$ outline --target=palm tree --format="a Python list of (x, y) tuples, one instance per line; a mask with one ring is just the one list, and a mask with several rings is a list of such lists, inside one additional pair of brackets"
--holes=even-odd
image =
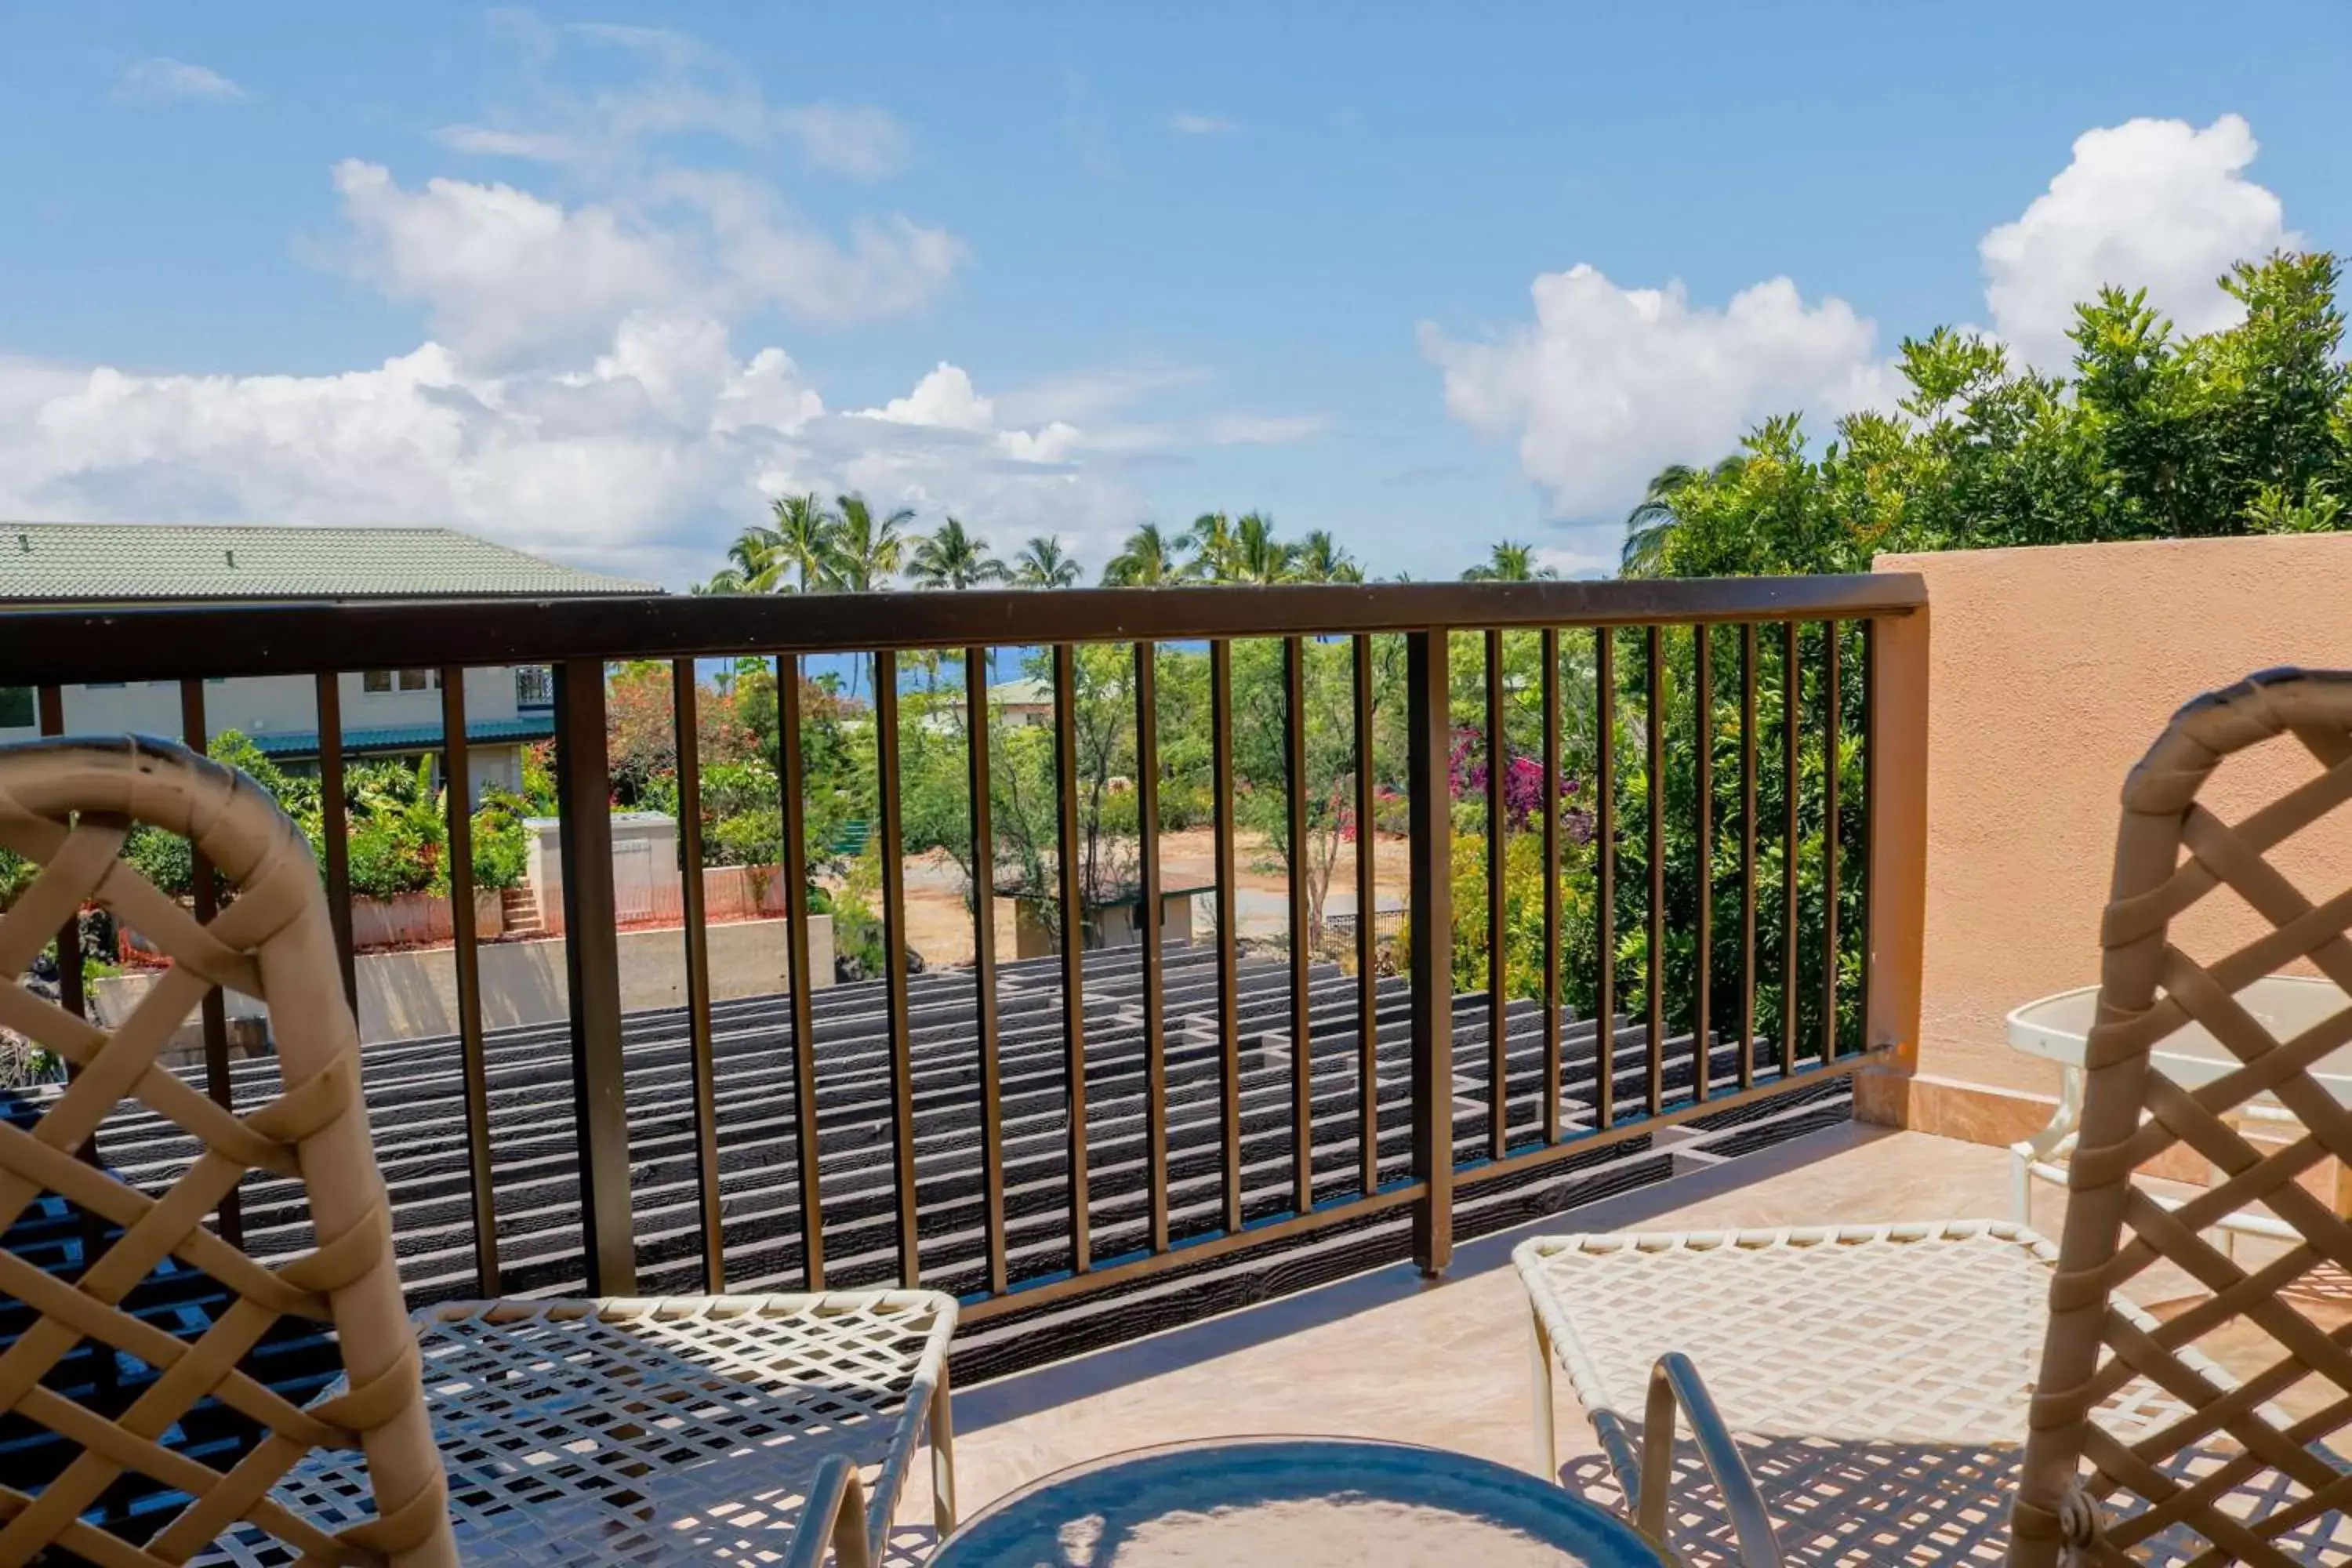
[(1233, 581), (1234, 542), (1232, 521), (1221, 510), (1199, 515), (1181, 541), (1192, 552), (1181, 570), (1182, 575), (1192, 579), (1217, 582)]
[(1257, 586), (1292, 581), (1297, 547), (1281, 542), (1275, 534), (1271, 518), (1255, 511), (1244, 515), (1234, 525), (1230, 572), (1224, 580)]
[(833, 573), (841, 588), (850, 592), (872, 592), (884, 585), (899, 570), (906, 550), (904, 531), (916, 516), (911, 509), (900, 509), (877, 519), (863, 496), (853, 492), (836, 498)]
[(908, 563), (908, 573), (917, 588), (962, 590), (979, 584), (1005, 581), (1010, 574), (1004, 564), (990, 553), (987, 539), (968, 532), (959, 520), (950, 515), (937, 531), (919, 541)]
[[(834, 585), (838, 522), (816, 494), (782, 497), (771, 503), (774, 526), (759, 531), (769, 537), (781, 565), (794, 570), (800, 593), (817, 592)], [(771, 591), (783, 586), (780, 574)]]
[(1057, 539), (1051, 536), (1031, 537), (1014, 559), (1013, 580), (1017, 585), (1031, 588), (1060, 589), (1075, 585), (1081, 575), (1078, 563), (1065, 553)]
[(1534, 545), (1506, 540), (1492, 545), (1488, 561), (1465, 570), (1461, 574), (1462, 580), (1475, 582), (1521, 582), (1556, 579), (1559, 574), (1553, 568), (1537, 566)]
[(1104, 586), (1149, 587), (1164, 586), (1178, 581), (1185, 574), (1176, 554), (1181, 540), (1172, 540), (1155, 523), (1147, 523), (1129, 534), (1119, 552), (1105, 567), (1101, 580)]
[(1628, 531), (1621, 557), (1622, 574), (1632, 576), (1657, 575), (1664, 568), (1670, 542), (1683, 521), (1675, 506), (1682, 492), (1701, 482), (1727, 482), (1737, 479), (1744, 467), (1745, 456), (1735, 453), (1720, 460), (1711, 471), (1679, 463), (1668, 465), (1651, 479), (1642, 500), (1629, 512), (1626, 522)]
[(776, 531), (758, 524), (744, 528), (728, 549), (729, 564), (714, 574), (708, 583), (692, 584), (692, 593), (706, 595), (764, 594), (776, 591), (786, 563), (779, 551)]
[(1361, 584), (1364, 576), (1361, 567), (1349, 553), (1338, 547), (1328, 531), (1318, 529), (1307, 532), (1295, 550), (1294, 571), (1296, 580), (1312, 583)]

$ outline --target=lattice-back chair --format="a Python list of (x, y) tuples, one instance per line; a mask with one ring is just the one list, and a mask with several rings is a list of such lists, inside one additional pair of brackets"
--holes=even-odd
[[(2011, 1561), (2022, 1568), (2137, 1562), (2162, 1532), (2194, 1531), (2211, 1560), (2271, 1565), (2352, 1560), (2352, 1474), (2326, 1441), (2352, 1420), (2352, 1323), (2341, 1310), (2352, 1270), (2352, 1225), (2310, 1186), (2352, 1153), (2352, 1116), (2313, 1070), (2352, 1043), (2352, 1004), (2282, 1040), (2239, 997), (2251, 984), (2303, 963), (2352, 994), (2352, 894), (2333, 889), (2316, 905), (2267, 858), (2294, 837), (2298, 854), (2341, 867), (2352, 855), (2352, 674), (2272, 671), (2185, 707), (2127, 779), (2107, 910), (2098, 1013), (2087, 1043), (2085, 1098), (2014, 1521)], [(2218, 767), (2233, 754), (2301, 747), (2318, 773), (2230, 824), (2199, 801)], [(2262, 933), (2220, 957), (2199, 957), (2180, 917), (2211, 895), (2234, 896), (2257, 916)], [(2192, 1088), (2151, 1064), (2152, 1047), (2193, 1023), (2221, 1042), (2241, 1065)], [(2088, 1415), (2135, 1374), (2162, 1386), (2188, 1408), (2121, 1438)], [(2155, 1327), (2113, 1308), (2111, 1295), (2158, 1267), (2183, 1271), (2204, 1289)], [(2218, 1171), (2210, 1189), (2177, 1206), (2156, 1201), (2134, 1173), (2181, 1144)], [(2226, 1215), (2258, 1207), (2284, 1221), (2297, 1239), (2225, 1251), (2207, 1227)], [(2285, 1108), (2301, 1125), (2279, 1143), (2254, 1143), (2233, 1122), (2232, 1111), (2259, 1098)], [(2209, 1376), (2208, 1353), (2237, 1380)], [(2148, 1300), (2181, 1294), (2177, 1285), (2142, 1292)]]
[[(920, 1534), (894, 1529), (898, 1503), (928, 1435), (936, 1533), (954, 1524), (952, 1434), (945, 1357), (957, 1316), (954, 1298), (925, 1290), (448, 1302), (404, 1312), (386, 1193), (369, 1141), (357, 1031), (345, 1001), (319, 873), (303, 837), (257, 784), (169, 742), (131, 738), (0, 747), (0, 844), (44, 868), (0, 921), (0, 974), (18, 975), (87, 900), (108, 908), (174, 962), (111, 1034), (14, 984), (0, 986), (0, 1024), (59, 1054), (77, 1073), (30, 1129), (0, 1123), (0, 1231), (50, 1193), (123, 1234), (71, 1282), (0, 1247), (0, 1568), (53, 1546), (105, 1564), (488, 1563), (766, 1562), (866, 1568), (871, 1551), (920, 1553)], [(284, 1092), (235, 1115), (156, 1061), (165, 1043), (215, 985), (263, 999)], [(249, 1170), (305, 1186), (317, 1249), (266, 1267), (231, 1247), (205, 1222)], [(126, 1098), (178, 1126), (202, 1151), (159, 1198), (74, 1157), (86, 1138)], [(332, 1325), (347, 1380), (299, 1409), (237, 1365), (286, 1317)], [(142, 822), (187, 838), (235, 888), (227, 905), (203, 925), (119, 858), (127, 831)], [(179, 1337), (142, 1321), (124, 1297), (161, 1267), (208, 1274), (232, 1303)], [(66, 1398), (63, 1364), (85, 1339), (138, 1359), (160, 1373), (118, 1413)], [(193, 1456), (169, 1429), (207, 1395), (263, 1432), (223, 1473)], [(44, 1428), (80, 1452), (39, 1488), (10, 1468), (13, 1422)], [(137, 1509), (90, 1506), (126, 1473), (144, 1480)], [(9, 1344), (5, 1327), (30, 1308), (30, 1324)]]
[[(0, 1232), (48, 1194), (61, 1197), (113, 1237), (70, 1281), (0, 1248), (0, 1293), (30, 1309), (23, 1330), (0, 1355), (0, 1418), (47, 1430), (79, 1452), (35, 1491), (22, 1474), (0, 1474), (0, 1564), (18, 1564), (54, 1548), (103, 1564), (180, 1564), (226, 1531), (278, 1542), (287, 1562), (440, 1564), (457, 1561), (446, 1496), (360, 1089), (360, 1053), (315, 864), (302, 835), (252, 782), (168, 743), (129, 740), (42, 742), (0, 749), (0, 845), (42, 868), (0, 920), (0, 976), (19, 977), (89, 900), (110, 910), (173, 961), (132, 1014), (110, 1033), (11, 983), (0, 986), (0, 1023), (65, 1059), (75, 1078), (30, 1127), (0, 1123)], [(266, 1000), (282, 1068), (283, 1093), (239, 1115), (216, 1104), (157, 1060), (190, 1012), (216, 985)], [(205, 1221), (250, 1170), (298, 1179), (307, 1190), (318, 1246), (294, 1261), (265, 1268), (229, 1245)], [(76, 1152), (126, 1098), (177, 1125), (204, 1150), (159, 1200), (76, 1158)], [(239, 1368), (265, 1335), (288, 1316), (331, 1323), (350, 1383), (336, 1397), (300, 1409)], [(118, 857), (138, 823), (186, 837), (236, 889), (215, 918), (204, 925)], [(123, 1310), (124, 1298), (173, 1258), (220, 1286), (231, 1303), (185, 1339)], [(362, 1450), (362, 1499), (335, 1530), (270, 1495), (289, 1469), (320, 1448)], [(88, 1340), (153, 1370), (153, 1379), (111, 1418), (58, 1391), (53, 1373)], [(165, 1439), (201, 1400), (233, 1409), (266, 1433), (224, 1472)], [(185, 1499), (155, 1526), (156, 1510), (93, 1512), (94, 1503), (130, 1477)]]

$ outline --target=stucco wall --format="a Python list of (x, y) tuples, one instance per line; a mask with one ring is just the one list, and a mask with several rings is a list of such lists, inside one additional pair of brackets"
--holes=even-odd
[[(2195, 695), (2273, 665), (2352, 668), (2352, 536), (2301, 536), (1957, 552), (1880, 558), (1878, 571), (1918, 573), (1928, 581), (1931, 623), (1926, 927), (1919, 1069), (1922, 1077), (2036, 1094), (2055, 1092), (2055, 1068), (2015, 1054), (2004, 1044), (2002, 1016), (2021, 1001), (2096, 980), (2098, 917), (2105, 897), (2121, 781), (2174, 710)], [(2224, 766), (2205, 799), (2228, 820), (2314, 768), (2306, 756), (2273, 752)], [(2314, 897), (2352, 885), (2352, 841), (2309, 835), (2275, 858)], [(2226, 937), (2232, 922), (2251, 932), (2251, 914), (2210, 898), (2184, 932), (2193, 943)], [(1926, 1118), (1937, 1130), (1995, 1138), (2014, 1134), (2015, 1118)]]

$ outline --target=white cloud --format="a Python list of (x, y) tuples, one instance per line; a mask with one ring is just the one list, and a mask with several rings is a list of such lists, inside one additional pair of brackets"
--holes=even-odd
[(562, 368), (484, 369), (436, 342), (370, 368), (327, 375), (158, 375), (0, 358), (0, 516), (180, 521), (252, 520), (356, 524), (436, 523), (478, 532), (530, 551), (679, 585), (711, 570), (729, 538), (777, 494), (862, 490), (879, 502), (917, 507), (927, 524), (949, 510), (984, 532), (1055, 531), (1088, 559), (1103, 559), (1144, 510), (1123, 468), (1135, 448), (1097, 444), (1069, 421), (1005, 426), (961, 367), (942, 363), (883, 407), (836, 415), (780, 347), (739, 358), (715, 319), (642, 312), (626, 319), (601, 352)]
[(1882, 392), (1874, 324), (1835, 297), (1810, 306), (1785, 277), (1739, 291), (1722, 310), (1693, 307), (1678, 280), (1661, 289), (1622, 288), (1586, 264), (1534, 281), (1535, 321), (1486, 342), (1463, 342), (1424, 324), (1423, 351), (1444, 369), (1446, 405), (1455, 416), (1486, 435), (1517, 435), (1521, 465), (1565, 516), (1590, 516), (1627, 504), (1656, 469), (1674, 461), (1707, 461), (1726, 451), (1759, 417), (1795, 407), (1835, 416), (1877, 399)]
[(1215, 136), (1237, 133), (1242, 128), (1240, 122), (1233, 119), (1188, 111), (1180, 111), (1171, 115), (1168, 121), (1169, 129), (1180, 134), (1196, 136)]
[(0, 344), (0, 516), (451, 525), (552, 556), (680, 585), (712, 570), (729, 540), (777, 494), (850, 491), (1011, 536), (1048, 531), (1099, 560), (1145, 510), (1128, 476), (1188, 445), (1293, 438), (1321, 423), (1260, 415), (1150, 424), (1132, 406), (1205, 376), (1188, 367), (1091, 368), (990, 397), (946, 361), (877, 407), (835, 413), (782, 347), (739, 354), (729, 328), (772, 311), (833, 324), (919, 310), (950, 284), (967, 257), (957, 236), (891, 213), (819, 230), (770, 183), (737, 169), (688, 166), (663, 154), (669, 137), (791, 140), (810, 163), (876, 174), (907, 155), (904, 134), (881, 112), (828, 103), (779, 110), (677, 35), (631, 28), (549, 29), (527, 16), (508, 18), (543, 64), (562, 38), (585, 37), (652, 62), (649, 79), (592, 96), (550, 90), (561, 110), (444, 130), (445, 147), (562, 166), (562, 199), (510, 184), (437, 177), (404, 184), (381, 163), (347, 158), (331, 172), (346, 230), (327, 255), (371, 288), (418, 307), (430, 337), (412, 352), (342, 374), (209, 376), (12, 358)]
[(657, 182), (657, 200), (700, 229), (721, 300), (730, 308), (772, 303), (803, 320), (839, 325), (913, 312), (938, 298), (969, 258), (969, 249), (956, 235), (897, 216), (853, 221), (844, 241), (813, 227), (765, 184), (727, 171), (676, 171)]
[(402, 189), (382, 165), (346, 159), (332, 173), (354, 240), (349, 253), (352, 269), (393, 299), (425, 303), (434, 333), (471, 357), (498, 361), (527, 348), (572, 347), (610, 332), (614, 322), (633, 310), (680, 300), (694, 289), (686, 260), (665, 237), (637, 227), (610, 207), (592, 205), (571, 209), (514, 187), (435, 178), (417, 190)]
[(1566, 545), (1537, 545), (1532, 553), (1537, 569), (1550, 571), (1566, 579), (1588, 578), (1612, 574), (1619, 569), (1620, 560), (1616, 553), (1603, 551), (1590, 551)]
[(404, 189), (381, 164), (345, 159), (333, 172), (352, 239), (342, 253), (349, 269), (392, 298), (425, 305), (433, 333), (476, 362), (502, 363), (535, 352), (571, 352), (608, 336), (620, 320), (635, 310), (733, 312), (773, 305), (803, 320), (841, 324), (905, 312), (924, 306), (948, 284), (967, 253), (956, 237), (899, 217), (855, 223), (845, 242), (811, 227), (761, 184), (729, 172), (673, 172), (638, 203), (563, 205), (513, 186), (437, 178)]
[(819, 102), (773, 110), (773, 123), (797, 142), (810, 165), (856, 178), (877, 179), (900, 172), (910, 158), (910, 136), (895, 118), (877, 107)]
[[(657, 142), (688, 136), (715, 136), (752, 149), (789, 143), (810, 169), (866, 181), (900, 172), (911, 158), (911, 137), (897, 118), (877, 106), (822, 100), (802, 104), (772, 104), (758, 79), (724, 54), (685, 34), (660, 28), (602, 24), (550, 26), (529, 14), (501, 13), (503, 30), (520, 37), (528, 68), (521, 103), (501, 109), (489, 125), (457, 124), (436, 133), (445, 145), (473, 153), (616, 169), (642, 163)], [(621, 81), (587, 92), (547, 73), (573, 42), (619, 54), (639, 68)]]
[(207, 67), (163, 57), (138, 59), (123, 70), (113, 95), (120, 101), (145, 103), (190, 102), (221, 103), (243, 100), (247, 95), (244, 89), (235, 81)]
[(930, 372), (926, 374), (907, 396), (889, 400), (881, 408), (858, 411), (860, 416), (901, 424), (982, 432), (993, 426), (994, 412), (992, 401), (977, 394), (966, 371), (942, 361)]
[[(1563, 518), (1593, 519), (1622, 513), (1657, 469), (1671, 462), (1713, 462), (1763, 416), (1795, 411), (1807, 415), (1816, 434), (1843, 414), (1892, 402), (1894, 374), (1879, 353), (1875, 324), (1833, 296), (1809, 304), (1790, 279), (1777, 278), (1738, 291), (1721, 310), (1694, 306), (1678, 280), (1660, 289), (1622, 288), (1586, 264), (1535, 279), (1533, 321), (1482, 341), (1461, 342), (1425, 322), (1420, 331), (1424, 353), (1442, 369), (1448, 410), (1483, 435), (1516, 439), (1522, 469)], [(2233, 261), (2298, 244), (2275, 195), (2243, 177), (2257, 147), (2244, 120), (2227, 114), (2201, 131), (2179, 121), (2137, 120), (2080, 136), (2069, 163), (2016, 221), (1993, 227), (1980, 242), (1993, 331), (2031, 363), (2061, 372), (2070, 363), (2073, 308), (2108, 283), (2141, 289), (2188, 333), (2227, 326), (2241, 311), (2213, 281)]]
[(2242, 312), (2214, 283), (2232, 262), (2300, 242), (2284, 225), (2281, 199), (2243, 174), (2259, 149), (2249, 126), (2241, 116), (2227, 113), (2201, 131), (2182, 121), (2142, 119), (2085, 132), (2074, 144), (2072, 160), (2017, 220), (1992, 228), (1979, 243), (1994, 329), (2032, 363), (2062, 373), (2072, 363), (2074, 308), (2106, 285), (2147, 289), (2150, 301), (2189, 333), (2227, 326)]

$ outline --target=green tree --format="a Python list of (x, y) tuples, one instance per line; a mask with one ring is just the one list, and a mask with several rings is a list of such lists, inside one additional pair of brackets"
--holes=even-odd
[[(1321, 942), (1326, 901), (1339, 847), (1353, 826), (1353, 783), (1356, 773), (1353, 652), (1349, 639), (1301, 639), (1301, 779), (1305, 835), (1294, 844), (1290, 812), (1288, 699), (1286, 639), (1247, 638), (1233, 644), (1235, 819), (1259, 835), (1265, 847), (1259, 868), (1301, 877), (1307, 895), (1309, 943)], [(1374, 639), (1375, 753), (1381, 730), (1400, 710), (1403, 669), (1403, 639), (1384, 636)]]
[(1323, 584), (1359, 584), (1364, 580), (1364, 572), (1349, 552), (1339, 547), (1328, 531), (1318, 529), (1305, 534), (1296, 549), (1293, 570), (1297, 581)]
[(1233, 521), (1223, 510), (1200, 514), (1183, 535), (1182, 543), (1189, 552), (1181, 574), (1195, 581), (1225, 582), (1235, 581), (1235, 538)]
[(1015, 556), (1012, 580), (1016, 585), (1027, 588), (1056, 589), (1073, 586), (1079, 581), (1081, 569), (1077, 562), (1066, 554), (1058, 540), (1047, 534), (1032, 537)]
[(1271, 517), (1254, 511), (1244, 514), (1235, 522), (1228, 574), (1219, 580), (1240, 584), (1265, 585), (1291, 581), (1296, 567), (1297, 547), (1277, 538)]
[(2071, 377), (2019, 367), (1999, 342), (1947, 328), (1901, 344), (1899, 412), (1850, 415), (1816, 447), (1794, 414), (1766, 419), (1747, 436), (1738, 453), (1706, 470), (1663, 470), (1633, 516), (1624, 565), (1630, 575), (1686, 576), (1865, 571), (1877, 552), (2242, 534), (2341, 527), (2352, 465), (2352, 371), (2344, 363), (2338, 261), (2331, 254), (2284, 252), (2234, 267), (2220, 285), (2245, 309), (2241, 321), (2185, 338), (2139, 295), (2111, 288), (2078, 307)]
[(1168, 537), (1157, 524), (1147, 523), (1129, 535), (1119, 552), (1106, 564), (1101, 580), (1103, 586), (1151, 587), (1167, 585), (1181, 580), (1184, 574), (1179, 557), (1181, 542)]
[(705, 583), (693, 585), (692, 593), (711, 595), (770, 594), (778, 590), (789, 563), (779, 548), (779, 538), (774, 529), (757, 524), (744, 528), (728, 549), (728, 563)]
[(767, 531), (772, 537), (772, 547), (782, 564), (795, 575), (798, 592), (808, 593), (835, 586), (840, 555), (841, 522), (814, 493), (779, 498), (772, 502), (772, 527)]
[(1534, 545), (1505, 540), (1492, 545), (1487, 560), (1465, 570), (1460, 576), (1466, 582), (1522, 582), (1557, 578), (1556, 570), (1537, 564)]
[(908, 575), (918, 589), (963, 590), (982, 584), (1005, 582), (1010, 574), (1005, 565), (990, 552), (987, 539), (969, 533), (960, 521), (950, 515), (939, 529), (918, 542), (908, 564)]
[[(1656, 575), (1654, 569), (1678, 521), (1675, 509), (1675, 498), (1685, 488), (1707, 476), (1704, 471), (1680, 463), (1668, 465), (1650, 480), (1642, 500), (1629, 512), (1626, 521), (1627, 534), (1620, 563), (1626, 576)], [(1720, 460), (1713, 477), (1722, 479), (1733, 479), (1743, 458), (1736, 454)]]
[(911, 509), (900, 509), (877, 517), (863, 496), (854, 492), (837, 497), (832, 542), (831, 576), (845, 592), (866, 593), (886, 588), (903, 564), (907, 542), (904, 531), (915, 517)]

